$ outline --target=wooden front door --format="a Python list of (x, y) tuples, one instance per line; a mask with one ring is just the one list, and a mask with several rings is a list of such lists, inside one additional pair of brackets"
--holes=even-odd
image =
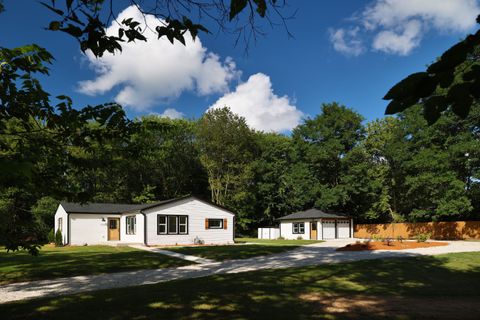
[(108, 218), (108, 224), (107, 222), (108, 232), (108, 240), (111, 241), (119, 241), (120, 239), (120, 219), (118, 218)]
[(310, 239), (313, 240), (317, 240), (317, 222), (311, 222), (310, 225)]

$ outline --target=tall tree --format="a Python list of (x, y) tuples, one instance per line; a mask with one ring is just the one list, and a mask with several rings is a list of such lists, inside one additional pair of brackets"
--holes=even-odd
[(346, 155), (357, 145), (364, 135), (364, 129), (362, 125), (363, 117), (356, 112), (338, 103), (322, 104), (321, 113), (314, 118), (305, 120), (305, 123), (299, 126), (293, 130), (293, 137), (299, 152), (301, 161), (307, 164), (312, 176), (316, 179), (317, 183), (313, 186), (315, 194), (315, 205), (325, 209), (342, 207), (345, 203), (347, 199), (347, 195), (341, 185), (340, 180), (341, 175), (344, 168), (343, 162)]
[(242, 215), (247, 213), (248, 209), (240, 204), (246, 205), (251, 194), (249, 190), (252, 184), (253, 170), (253, 164), (256, 148), (253, 131), (247, 125), (245, 119), (232, 113), (228, 107), (220, 109), (209, 109), (197, 123), (196, 140), (200, 156), (200, 160), (208, 175), (208, 182), (212, 201), (217, 204), (230, 206), (240, 211), (236, 221), (244, 227), (248, 222), (248, 218), (242, 219)]

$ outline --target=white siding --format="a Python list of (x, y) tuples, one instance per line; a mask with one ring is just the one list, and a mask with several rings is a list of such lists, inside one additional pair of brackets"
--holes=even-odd
[[(143, 214), (125, 214), (121, 216), (120, 215), (104, 214), (80, 214), (72, 213), (70, 216), (70, 229), (71, 235), (70, 239), (72, 245), (80, 245), (89, 244), (87, 245), (104, 244), (131, 243), (143, 243), (144, 239), (143, 233), (144, 231), (143, 218)], [(120, 241), (108, 241), (108, 233), (107, 224), (108, 218), (120, 218)], [(126, 217), (131, 215), (136, 215), (137, 220), (136, 233), (135, 235), (126, 235)]]
[[(196, 237), (204, 241), (205, 244), (224, 244), (233, 243), (234, 222), (234, 215), (227, 211), (199, 200), (190, 198), (162, 206), (150, 209), (145, 211), (147, 218), (147, 245), (170, 245), (193, 244)], [(166, 215), (188, 215), (188, 234), (184, 235), (157, 235), (157, 214)], [(205, 229), (205, 218), (227, 219), (227, 229)]]
[(56, 233), (60, 226), (59, 225), (59, 219), (60, 217), (62, 221), (62, 225), (61, 227), (63, 239), (63, 243), (66, 244), (68, 243), (68, 226), (67, 228), (68, 223), (67, 218), (68, 220), (68, 216), (65, 210), (62, 205), (59, 205), (55, 214), (54, 220), (54, 233)]
[[(136, 214), (123, 214), (120, 220), (120, 242), (125, 243), (144, 243), (144, 217), (142, 214), (138, 213)], [(126, 217), (130, 216), (134, 216), (132, 215), (136, 216), (136, 231), (134, 235), (129, 235), (125, 232), (127, 232), (126, 223)]]
[[(298, 238), (300, 236), (304, 240), (309, 240), (310, 238), (310, 221), (304, 220), (296, 220), (294, 221), (282, 221), (280, 225), (280, 236), (286, 239), (294, 240)], [(294, 222), (304, 222), (305, 224), (305, 230), (304, 234), (293, 234), (293, 228), (292, 223)]]

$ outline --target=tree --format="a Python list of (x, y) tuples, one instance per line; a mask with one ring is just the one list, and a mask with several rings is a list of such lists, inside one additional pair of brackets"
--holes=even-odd
[(251, 195), (249, 191), (253, 183), (253, 162), (256, 149), (253, 133), (246, 123), (245, 119), (232, 113), (228, 107), (220, 109), (210, 109), (198, 121), (196, 132), (196, 140), (200, 161), (207, 173), (211, 199), (214, 203), (238, 210), (237, 223), (244, 227), (249, 222), (247, 217), (249, 209), (246, 205)]
[(44, 49), (34, 44), (14, 49), (0, 48), (1, 73), (0, 86), (0, 212), (3, 223), (0, 226), (0, 240), (8, 250), (26, 249), (33, 253), (37, 252), (38, 244), (41, 238), (39, 229), (31, 212), (31, 208), (39, 198), (48, 195), (59, 199), (72, 198), (81, 201), (91, 196), (82, 191), (77, 194), (65, 189), (62, 181), (64, 176), (57, 173), (64, 173), (68, 166), (68, 150), (73, 146), (83, 146), (87, 140), (98, 138), (98, 131), (90, 129), (86, 124), (95, 120), (100, 128), (108, 128), (104, 133), (108, 135), (122, 135), (128, 130), (129, 124), (121, 107), (115, 104), (106, 104), (93, 107), (89, 106), (79, 110), (73, 108), (71, 99), (65, 96), (56, 96), (58, 104), (52, 105), (49, 93), (45, 92), (35, 75), (48, 75), (48, 65), (52, 60), (52, 56)]
[(344, 161), (345, 157), (358, 143), (362, 139), (364, 132), (362, 124), (363, 117), (354, 111), (336, 103), (323, 104), (321, 114), (311, 119), (307, 119), (304, 124), (300, 125), (293, 130), (293, 136), (299, 155), (300, 161), (306, 163), (311, 176), (316, 180), (315, 184), (310, 187), (314, 189), (315, 205), (324, 209), (330, 209), (341, 208), (346, 202), (348, 196), (345, 191), (340, 182), (340, 178), (344, 167)]
[[(185, 34), (189, 33), (194, 41), (199, 32), (210, 33), (204, 22), (214, 22), (221, 31), (235, 34), (238, 41), (242, 36), (247, 45), (251, 38), (255, 38), (263, 33), (257, 19), (261, 18), (265, 19), (273, 26), (278, 18), (286, 28), (285, 20), (287, 19), (282, 12), (286, 6), (285, 1), (267, 0), (231, 0), (229, 6), (222, 0), (195, 1), (191, 0), (152, 0), (142, 2), (141, 7), (137, 1), (130, 0), (126, 2), (136, 7), (143, 16), (152, 15), (156, 17), (158, 24), (154, 26), (143, 26), (156, 31), (158, 38), (165, 37), (173, 44), (175, 40), (185, 45)], [(126, 41), (148, 41), (142, 34), (142, 26), (143, 21), (136, 21), (131, 17), (121, 21), (117, 21), (117, 13), (112, 1), (98, 0), (73, 0), (57, 1), (51, 0), (50, 4), (46, 2), (41, 2), (43, 6), (57, 15), (58, 19), (51, 21), (48, 30), (64, 32), (73, 37), (79, 42), (82, 51), (90, 50), (95, 56), (100, 57), (107, 51), (111, 53), (122, 50), (121, 44)], [(116, 21), (121, 25), (118, 35), (108, 35), (106, 29), (111, 21)]]
[[(424, 116), (430, 125), (436, 122), (442, 113), (449, 108), (457, 115), (463, 119), (467, 116), (473, 103), (478, 103), (480, 98), (480, 29), (475, 34), (471, 34), (442, 54), (440, 58), (429, 66), (426, 71), (411, 74), (391, 88), (384, 97), (385, 100), (391, 100), (385, 111), (386, 114), (396, 114), (418, 104), (423, 105)], [(477, 18), (477, 23), (480, 23), (480, 14)]]
[(31, 209), (34, 219), (38, 225), (40, 232), (40, 236), (43, 241), (47, 240), (48, 232), (54, 228), (54, 217), (60, 201), (49, 196), (46, 196), (39, 199), (36, 203)]

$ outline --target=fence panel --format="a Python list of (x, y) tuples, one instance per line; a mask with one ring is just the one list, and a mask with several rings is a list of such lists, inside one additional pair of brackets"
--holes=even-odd
[(370, 224), (356, 224), (354, 227), (354, 236), (358, 238), (369, 238), (375, 235), (382, 237), (388, 237), (395, 238), (401, 236), (401, 237), (410, 239), (415, 237), (421, 233), (430, 233), (432, 239), (447, 240), (472, 239), (480, 239), (480, 221), (455, 221), (451, 222), (435, 222), (413, 223)]

